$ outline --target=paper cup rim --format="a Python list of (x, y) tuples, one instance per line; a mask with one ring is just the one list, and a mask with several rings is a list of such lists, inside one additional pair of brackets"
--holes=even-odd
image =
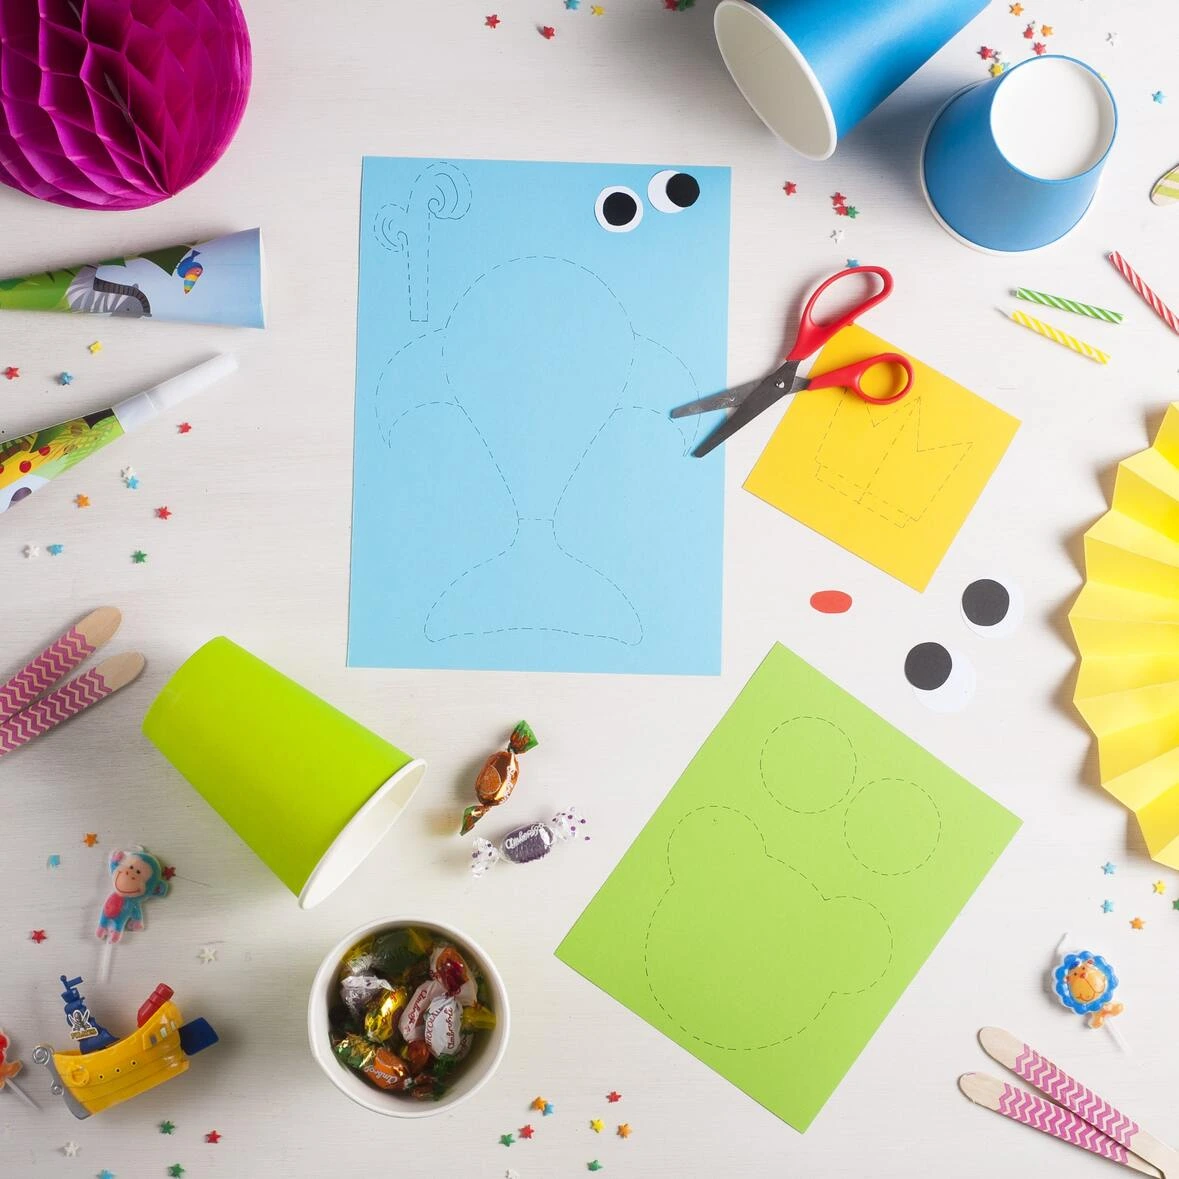
[[(377, 1114), (406, 1119), (419, 1119), (450, 1111), (482, 1089), (497, 1071), (506, 1052), (510, 1030), (510, 1005), (502, 977), (486, 951), (467, 934), (443, 921), (412, 915), (397, 915), (371, 921), (354, 929), (337, 943), (323, 959), (313, 980), (308, 1000), (307, 1029), (312, 1055), (334, 1086), (359, 1105)], [(339, 968), (343, 954), (354, 944), (370, 934), (389, 928), (415, 926), (427, 928), (442, 935), (478, 961), (495, 1001), (496, 1028), (490, 1033), (499, 1039), (490, 1056), (482, 1065), (482, 1072), (469, 1087), (454, 1097), (446, 1095), (434, 1102), (417, 1102), (375, 1089), (340, 1064), (332, 1052), (328, 1038), (327, 1007), (327, 989)]]
[[(733, 81), (750, 108), (770, 131), (782, 142), (805, 158), (820, 161), (829, 159), (838, 145), (838, 129), (830, 102), (823, 86), (804, 54), (782, 28), (762, 10), (747, 0), (720, 0), (713, 17), (714, 36), (723, 61)], [(722, 14), (731, 9), (736, 9), (754, 17), (775, 37), (780, 45), (792, 59), (799, 72), (809, 85), (825, 119), (826, 148), (818, 154), (801, 148), (772, 123), (750, 96), (734, 68), (720, 32)]]
[[(944, 219), (935, 204), (928, 189), (925, 174), (925, 162), (928, 143), (937, 124), (947, 109), (964, 94), (988, 83), (986, 78), (959, 88), (944, 101), (935, 113), (926, 130), (917, 155), (917, 168), (920, 187), (928, 208), (938, 225), (957, 242), (983, 254), (999, 256), (1028, 253), (1055, 246), (1075, 231), (1088, 214), (1100, 184), (1100, 176), (1095, 183), (1093, 195), (1074, 223), (1050, 240), (1020, 249), (1000, 249), (983, 245), (963, 236)], [(1034, 177), (1011, 164), (1004, 155), (1004, 162), (1016, 172), (1038, 183), (1052, 184), (1072, 181), (1089, 173), (1092, 169), (1062, 181)], [(1112, 140), (1102, 157), (1093, 167), (1102, 165), (1112, 146)], [(1011, 72), (1039, 58), (1019, 63)], [(1115, 103), (1115, 137), (1117, 128), (1117, 116)]]
[(427, 767), (423, 759), (413, 758), (395, 772), (376, 789), (336, 835), (306, 879), (298, 895), (299, 906), (303, 909), (313, 908), (333, 893), (367, 858), (400, 818), (414, 796)]

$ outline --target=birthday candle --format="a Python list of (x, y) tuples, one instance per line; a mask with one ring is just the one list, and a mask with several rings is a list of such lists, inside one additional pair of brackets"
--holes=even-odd
[(1121, 322), (1124, 316), (1120, 313), (1062, 297), (1021, 287), (1014, 291), (1015, 297), (1023, 300), (1116, 324)]
[(1110, 261), (1137, 293), (1173, 331), (1179, 334), (1179, 322), (1172, 311), (1141, 278), (1120, 253), (1116, 251), (1108, 255)]
[(1020, 311), (1011, 311), (1012, 320), (1028, 329), (1098, 363), (1107, 364), (1110, 358), (1108, 354), (1095, 348), (1073, 336)]

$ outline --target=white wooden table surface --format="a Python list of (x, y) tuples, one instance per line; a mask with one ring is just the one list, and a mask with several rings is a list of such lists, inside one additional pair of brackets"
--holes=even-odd
[[(0, 1021), (22, 1051), (63, 1033), (57, 975), (96, 972), (92, 927), (104, 853), (123, 842), (158, 848), (179, 870), (174, 896), (149, 910), (149, 930), (120, 950), (110, 986), (88, 985), (97, 1013), (120, 1030), (157, 980), (168, 980), (186, 1012), (208, 1016), (224, 1040), (179, 1081), (83, 1124), (46, 1097), (40, 1116), (0, 1093), (0, 1175), (157, 1179), (175, 1161), (191, 1176), (496, 1176), (513, 1166), (523, 1179), (581, 1175), (596, 1156), (611, 1176), (1098, 1175), (1107, 1164), (970, 1107), (954, 1086), (958, 1073), (983, 1065), (974, 1030), (994, 1022), (1028, 1037), (1164, 1138), (1177, 1139), (1179, 876), (1149, 863), (1125, 811), (1095, 788), (1089, 740), (1068, 705), (1074, 660), (1063, 617), (1078, 584), (1079, 534), (1104, 508), (1115, 461), (1142, 447), (1179, 385), (1179, 342), (1134, 299), (1101, 256), (1116, 247), (1179, 300), (1179, 215), (1147, 203), (1153, 177), (1179, 159), (1179, 10), (1168, 0), (1024, 0), (1024, 19), (995, 4), (822, 165), (798, 159), (768, 136), (728, 80), (711, 39), (711, 3), (675, 15), (655, 0), (605, 0), (605, 16), (564, 12), (559, 0), (336, 0), (331, 4), (249, 0), (256, 88), (242, 128), (224, 161), (192, 189), (155, 208), (123, 215), (65, 211), (0, 189), (0, 258), (10, 274), (261, 224), (269, 250), (271, 327), (265, 333), (16, 314), (0, 316), (0, 365), (20, 365), (21, 380), (0, 383), (0, 429), (9, 435), (102, 405), (223, 347), (239, 351), (241, 374), (192, 405), (184, 438), (167, 421), (95, 457), (0, 522), (0, 666), (10, 671), (89, 607), (111, 602), (126, 613), (116, 648), (141, 648), (150, 663), (140, 684), (0, 767), (0, 833), (7, 873), (0, 913)], [(733, 165), (730, 377), (747, 380), (773, 362), (785, 313), (808, 283), (854, 256), (894, 270), (898, 294), (873, 313), (871, 326), (1024, 420), (1016, 440), (925, 594), (916, 594), (740, 490), (774, 414), (729, 445), (723, 676), (701, 679), (345, 670), (359, 168), (364, 153)], [(1023, 818), (1025, 826), (806, 1135), (798, 1135), (554, 959), (552, 950), (774, 640), (780, 639)], [(414, 808), (357, 874), (319, 909), (306, 914), (138, 733), (142, 713), (168, 674), (205, 639), (223, 632), (432, 763)], [(432, 915), (470, 930), (494, 955), (513, 997), (513, 1039), (496, 1080), (457, 1112), (413, 1124), (378, 1119), (353, 1106), (320, 1075), (304, 1044), (305, 993), (322, 953), (354, 924), (398, 911)], [(1055, 26), (1050, 46), (1100, 67), (1120, 101), (1121, 133), (1091, 217), (1066, 244), (1019, 261), (983, 256), (954, 243), (928, 216), (916, 184), (916, 151), (929, 116), (949, 90), (982, 75), (980, 43), (1022, 60), (1027, 19)], [(572, 801), (594, 820), (592, 847), (540, 866), (470, 881), (452, 829), (477, 762), (522, 715), (544, 742), (525, 764), (530, 813)], [(1052, 948), (1065, 929), (1108, 955), (1124, 978), (1126, 1056), (1047, 1000), (1041, 982)], [(1102, 369), (1004, 323), (996, 310), (1021, 283), (1125, 310), (1127, 324), (1103, 333), (1115, 361)], [(924, 638), (952, 642), (976, 664), (980, 688), (970, 708), (951, 717), (925, 711), (900, 674), (905, 651)], [(1000, 572), (1023, 585), (1028, 616), (1015, 638), (988, 643), (964, 630), (957, 597), (970, 579)], [(700, 946), (700, 983), (722, 996), (759, 987), (757, 944), (739, 961), (718, 963)], [(526, 1123), (538, 1092), (557, 1106), (536, 1139), (504, 1150), (497, 1137)], [(816, 616), (806, 600), (826, 585), (849, 589), (856, 607), (841, 619)], [(835, 222), (828, 195), (850, 193), (863, 216)], [(26, 561), (23, 545), (57, 543), (65, 553)], [(130, 462), (143, 482), (129, 493), (118, 478)], [(629, 1142), (611, 1135), (621, 1119), (635, 1127)]]

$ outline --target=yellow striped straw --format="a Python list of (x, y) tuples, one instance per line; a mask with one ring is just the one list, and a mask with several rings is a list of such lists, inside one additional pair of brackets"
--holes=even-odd
[(1109, 354), (1099, 350), (1079, 339), (1021, 311), (1015, 310), (1010, 313), (1013, 321), (1030, 330), (1100, 364), (1107, 364), (1110, 358)]

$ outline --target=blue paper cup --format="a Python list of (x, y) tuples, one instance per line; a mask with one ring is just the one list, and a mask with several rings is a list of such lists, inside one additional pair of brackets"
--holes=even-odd
[(1113, 96), (1100, 76), (1088, 65), (1066, 56), (1033, 57), (995, 78), (964, 89), (950, 99), (933, 119), (922, 153), (921, 176), (925, 196), (937, 220), (957, 239), (989, 253), (1033, 251), (1061, 239), (1082, 220), (1094, 197), (1102, 169), (1117, 132), (1117, 111)]
[(831, 156), (839, 140), (913, 74), (985, 7), (988, 0), (842, 0), (834, 4), (825, 0), (721, 0), (714, 14), (714, 29), (721, 55), (745, 99), (770, 130), (805, 157), (822, 160)]

